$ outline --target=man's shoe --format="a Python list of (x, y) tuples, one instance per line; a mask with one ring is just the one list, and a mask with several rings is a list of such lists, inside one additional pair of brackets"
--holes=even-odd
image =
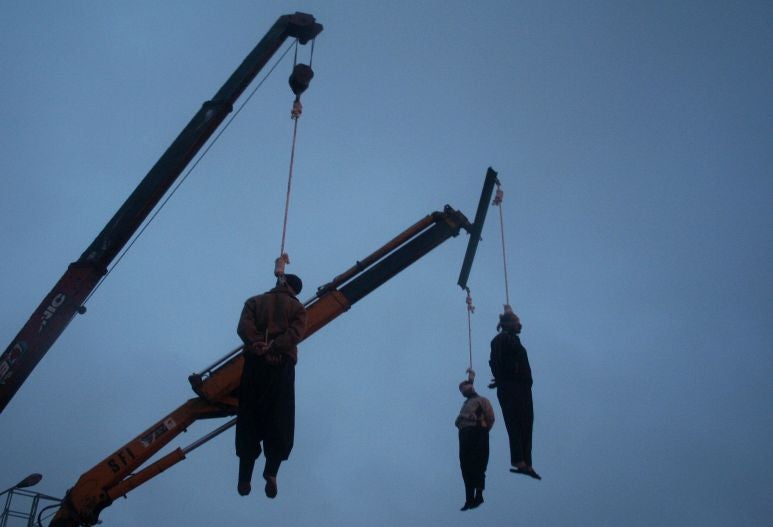
[(272, 499), (277, 496), (278, 490), (276, 476), (265, 476), (266, 482), (265, 489), (265, 493), (267, 497)]
[(481, 505), (484, 501), (482, 494), (477, 494), (474, 499), (473, 504), (472, 502), (471, 508), (476, 508)]
[(541, 476), (531, 467), (528, 466), (524, 467), (515, 467), (510, 469), (510, 472), (520, 474), (526, 475), (538, 480), (542, 480)]
[(474, 507), (473, 503), (475, 502), (466, 501), (460, 511), (466, 511)]
[(251, 490), (251, 486), (250, 482), (243, 481), (239, 481), (238, 484), (237, 488), (239, 495), (244, 496), (246, 496), (250, 494)]

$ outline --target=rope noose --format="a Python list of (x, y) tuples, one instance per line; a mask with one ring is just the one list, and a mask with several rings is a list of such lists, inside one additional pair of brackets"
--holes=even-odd
[(512, 313), (512, 309), (510, 304), (508, 276), (507, 271), (507, 263), (505, 243), (504, 225), (503, 216), (503, 209), (502, 205), (504, 194), (499, 181), (497, 179), (496, 184), (497, 188), (492, 205), (499, 208), (500, 229), (502, 250), (504, 277), (506, 302), (504, 306), (504, 311), (507, 313)]
[(469, 357), (469, 368), (472, 369), (472, 342), (471, 319), (471, 314), (474, 313), (475, 307), (471, 296), (469, 287), (466, 288), (466, 302), (467, 308), (468, 330)]
[(302, 107), (300, 96), (309, 86), (310, 82), (314, 75), (311, 65), (313, 58), (314, 44), (316, 40), (312, 39), (311, 53), (308, 65), (297, 63), (298, 42), (296, 40), (293, 70), (288, 82), (295, 96), (291, 112), (291, 119), (294, 121), (286, 196), (280, 249), (279, 256), (275, 261), (274, 275), (281, 280), (285, 273), (285, 266), (290, 263), (289, 256), (285, 250), (288, 216), (291, 193), (294, 162), (297, 138), (298, 120), (302, 113)]
[(469, 287), (465, 287), (466, 293), (466, 298), (468, 329), (468, 339), (469, 361), (469, 365), (467, 370), (468, 376), (468, 380), (473, 381), (475, 376), (473, 368), (472, 357), (472, 340), (471, 317), (475, 310)]

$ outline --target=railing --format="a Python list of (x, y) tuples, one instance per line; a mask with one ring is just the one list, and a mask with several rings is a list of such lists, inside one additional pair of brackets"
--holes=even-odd
[(43, 522), (53, 516), (58, 509), (61, 499), (24, 489), (13, 488), (0, 493), (0, 503), (4, 503), (0, 519), (0, 527), (43, 527)]

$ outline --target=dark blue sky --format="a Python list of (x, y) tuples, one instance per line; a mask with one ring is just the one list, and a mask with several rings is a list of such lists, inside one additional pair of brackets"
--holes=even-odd
[[(448, 241), (303, 344), (297, 371), (297, 436), (292, 458), (281, 468), (279, 498), (237, 497), (232, 431), (101, 513), (106, 526), (272, 523), (276, 525), (428, 525), (767, 526), (772, 516), (773, 477), (767, 469), (773, 437), (773, 97), (771, 2), (344, 2), (5, 2), (0, 5), (0, 166), (2, 193), (0, 336), (10, 341), (66, 268), (84, 250), (194, 113), (211, 96), (280, 15), (298, 10), (312, 13), (326, 27), (314, 46), (315, 79), (303, 99), (287, 241), (292, 271), (303, 276), (308, 294), (424, 216), (449, 204), (473, 217), (486, 167), (497, 169), (505, 190), (504, 214), (511, 302), (522, 319), (535, 380), (535, 466), (545, 479), (535, 482), (509, 473), (505, 430), (497, 402), (485, 506), (464, 514), (454, 419), (462, 402), (456, 388), (468, 363), (465, 295), (455, 285), (468, 237)], [(83, 473), (193, 395), (186, 378), (239, 344), (234, 328), (244, 299), (271, 286), (272, 263), (279, 249), (291, 134), (290, 60), (284, 60), (89, 303), (89, 312), (72, 323), (0, 417), (0, 489), (35, 471), (45, 475), (37, 490), (60, 497)], [(497, 211), (492, 208), (469, 282), (477, 309), (472, 320), (474, 366), (486, 381), (488, 348), (505, 296)], [(194, 425), (173, 446), (186, 446), (220, 423)]]

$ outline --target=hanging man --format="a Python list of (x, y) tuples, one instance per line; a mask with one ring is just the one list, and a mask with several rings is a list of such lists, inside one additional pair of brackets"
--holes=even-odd
[(294, 392), (295, 365), (297, 361), (297, 345), (304, 337), (306, 321), (306, 310), (296, 297), (302, 290), (302, 280), (295, 275), (288, 274), (279, 278), (275, 287), (266, 293), (249, 298), (245, 303), (240, 318), (237, 331), (244, 343), (244, 365), (241, 380), (235, 442), (239, 462), (238, 493), (243, 496), (250, 494), (252, 474), (256, 459), (262, 451), (266, 459), (263, 475), (265, 482), (265, 495), (273, 499), (277, 494), (277, 472), (282, 461), (288, 459), (293, 446), (294, 432), (295, 397)]
[(466, 399), (455, 421), (455, 425), (459, 430), (459, 457), (461, 470), (465, 488), (465, 504), (460, 510), (464, 511), (480, 506), (484, 501), (482, 493), (485, 487), (485, 477), (489, 456), (489, 431), (493, 426), (495, 418), (493, 408), (489, 400), (477, 394), (473, 385), (475, 373), (472, 369), (468, 369), (468, 379), (459, 384), (459, 390)]
[(541, 479), (532, 466), (532, 435), (534, 416), (531, 386), (533, 381), (527, 353), (519, 338), (522, 326), (518, 316), (506, 305), (505, 312), (499, 316), (498, 333), (491, 342), (490, 367), (494, 379), (490, 387), (496, 387), (497, 393), (509, 438), (511, 472), (528, 475), (536, 479)]

